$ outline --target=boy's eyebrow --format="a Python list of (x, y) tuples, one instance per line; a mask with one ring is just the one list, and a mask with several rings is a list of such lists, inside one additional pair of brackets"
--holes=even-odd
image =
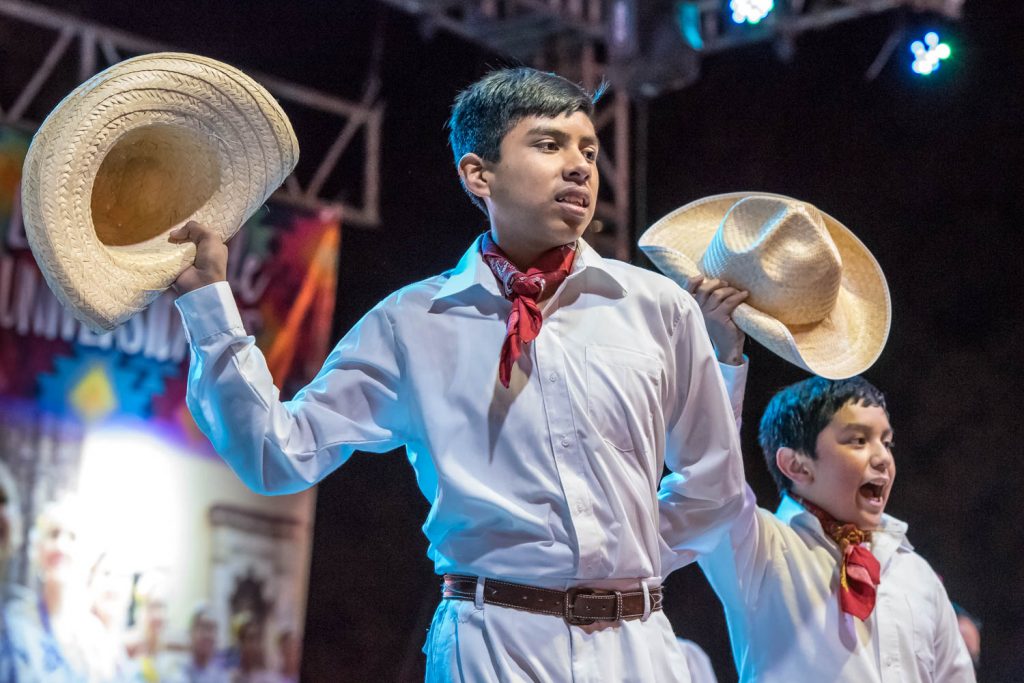
[[(557, 128), (542, 126), (538, 126), (530, 129), (527, 133), (527, 136), (549, 136), (554, 138), (561, 143), (565, 143), (571, 137), (564, 131)], [(589, 135), (581, 136), (581, 142), (592, 145), (599, 146), (599, 142), (597, 138)]]
[[(870, 426), (865, 424), (854, 422), (846, 423), (841, 426), (841, 430), (851, 430), (863, 432), (868, 432), (872, 430)], [(895, 433), (893, 428), (890, 427), (882, 432), (883, 436), (888, 435), (889, 437), (893, 437)]]

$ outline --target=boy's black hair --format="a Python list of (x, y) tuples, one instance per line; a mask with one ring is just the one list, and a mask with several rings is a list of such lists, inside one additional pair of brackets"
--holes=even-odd
[[(553, 73), (549, 73), (526, 67), (515, 67), (492, 71), (457, 95), (448, 121), (449, 141), (456, 164), (467, 153), (475, 153), (485, 160), (495, 162), (500, 160), (500, 144), (505, 135), (522, 119), (529, 116), (555, 117), (561, 115), (569, 115), (582, 111), (589, 117), (593, 116), (594, 104), (603, 93), (604, 85), (592, 95), (578, 85)], [(473, 203), (487, 214), (483, 201), (467, 191)]]
[(816, 376), (782, 389), (770, 401), (762, 417), (759, 432), (759, 441), (767, 466), (781, 494), (789, 491), (793, 482), (780, 471), (776, 461), (777, 449), (787, 446), (816, 460), (816, 444), (818, 436), (842, 407), (849, 403), (881, 407), (888, 414), (884, 394), (865, 379), (858, 376), (841, 380), (829, 380)]

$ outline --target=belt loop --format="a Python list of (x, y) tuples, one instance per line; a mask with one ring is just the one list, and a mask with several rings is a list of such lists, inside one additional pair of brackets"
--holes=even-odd
[(643, 593), (644, 605), (644, 611), (640, 621), (644, 622), (648, 620), (651, 614), (651, 596), (647, 579), (642, 579), (641, 584)]
[(474, 601), (474, 605), (477, 610), (480, 610), (484, 608), (484, 596), (485, 578), (481, 576), (478, 576), (476, 582)]

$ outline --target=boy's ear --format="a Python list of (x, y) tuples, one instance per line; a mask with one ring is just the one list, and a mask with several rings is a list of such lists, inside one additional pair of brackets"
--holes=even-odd
[(461, 180), (468, 191), (475, 196), (481, 198), (490, 196), (489, 179), (485, 161), (478, 154), (470, 152), (462, 156), (458, 163), (458, 172)]
[(807, 485), (814, 481), (813, 470), (810, 466), (809, 459), (805, 454), (788, 447), (780, 447), (776, 453), (776, 463), (782, 474), (791, 480), (794, 484)]

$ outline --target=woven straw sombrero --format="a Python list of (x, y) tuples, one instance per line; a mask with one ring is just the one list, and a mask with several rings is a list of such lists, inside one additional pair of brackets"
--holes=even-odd
[(200, 55), (160, 53), (130, 59), (101, 72), (78, 87), (51, 112), (34, 137), (26, 158), (22, 183), (22, 202), (26, 234), (37, 262), (55, 296), (94, 332), (110, 331), (147, 306), (193, 262), (195, 245), (169, 243), (168, 232), (190, 220), (200, 221), (228, 239), (290, 174), (298, 160), (298, 143), (285, 113), (264, 88), (235, 68)]
[(891, 318), (890, 294), (882, 270), (867, 248), (841, 223), (807, 203), (779, 195), (743, 192), (706, 197), (681, 207), (656, 222), (640, 237), (639, 246), (661, 271), (685, 288), (695, 275), (724, 279), (732, 286), (749, 291), (749, 298), (734, 311), (733, 319), (740, 328), (777, 355), (806, 370), (830, 379), (846, 378), (864, 372), (879, 356), (887, 339)]

